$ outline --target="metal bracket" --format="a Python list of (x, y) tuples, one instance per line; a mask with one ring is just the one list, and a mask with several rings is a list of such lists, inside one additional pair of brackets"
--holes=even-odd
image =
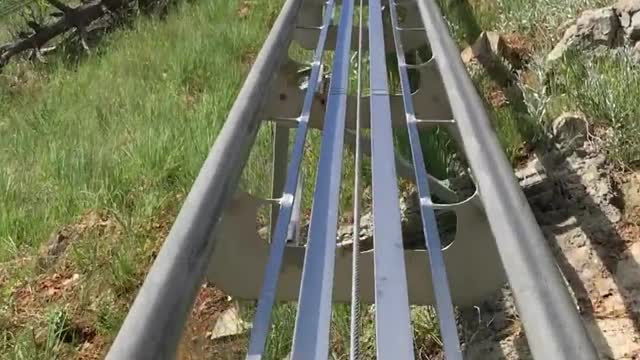
[[(284, 126), (296, 127), (295, 119), (299, 116), (306, 91), (298, 85), (302, 82), (300, 71), (306, 66), (290, 59), (287, 63), (282, 67), (269, 92), (265, 113), (267, 119), (289, 119), (289, 121), (280, 121)], [(418, 89), (412, 94), (417, 118), (423, 120), (431, 120), (452, 119), (452, 113), (435, 62), (431, 60), (416, 66), (420, 80)], [(316, 93), (310, 114), (310, 127), (322, 130), (326, 107), (326, 94)], [(406, 127), (402, 95), (391, 95), (390, 100), (393, 126), (399, 128)], [(355, 96), (349, 95), (347, 102), (346, 129), (355, 129)], [(369, 128), (369, 96), (362, 97), (362, 128)], [(419, 121), (419, 127), (425, 127), (434, 126), (428, 121)]]
[[(239, 193), (227, 208), (220, 223), (216, 250), (211, 260), (207, 275), (208, 280), (230, 295), (242, 299), (258, 299), (260, 292), (264, 270), (269, 254), (269, 243), (258, 235), (257, 213), (259, 208), (270, 203), (245, 193)], [(474, 199), (478, 196), (478, 192), (461, 203), (446, 205), (447, 209), (455, 212), (457, 219), (457, 229), (454, 241), (443, 250), (445, 262), (449, 271), (449, 282), (454, 303), (461, 306), (478, 304), (502, 286), (506, 280), (496, 248), (494, 239), (483, 212), (473, 205)], [(409, 299), (412, 304), (434, 304), (434, 296), (429, 274), (424, 271), (429, 268), (427, 250), (405, 250)], [(276, 299), (280, 301), (289, 301), (298, 299), (305, 246), (286, 246)], [(337, 302), (349, 302), (351, 298), (351, 281), (352, 257), (350, 248), (340, 247), (336, 255), (333, 300)], [(364, 303), (374, 303), (374, 285), (373, 250), (361, 253), (361, 281), (360, 285), (361, 299)]]

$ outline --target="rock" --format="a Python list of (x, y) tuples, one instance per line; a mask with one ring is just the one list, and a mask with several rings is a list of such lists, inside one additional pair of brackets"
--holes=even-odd
[(632, 57), (635, 61), (640, 62), (640, 41), (638, 41), (635, 45), (631, 52), (632, 53)]
[(516, 170), (515, 174), (523, 191), (531, 206), (536, 207), (543, 208), (547, 205), (553, 203), (554, 199), (554, 189), (551, 182), (549, 180), (544, 167), (535, 153), (532, 158), (522, 167)]
[(461, 55), (462, 59), (465, 64), (469, 64), (473, 62), (477, 59), (481, 62), (486, 59), (490, 60), (497, 56), (501, 56), (501, 54), (506, 45), (503, 38), (498, 33), (492, 32), (482, 32), (474, 44), (464, 49)]
[[(464, 49), (461, 54), (462, 61), (468, 65), (477, 62), (485, 65), (497, 60), (503, 59), (516, 68), (522, 67), (523, 60), (520, 52), (524, 52), (522, 48), (517, 50), (509, 45), (509, 41), (504, 38), (501, 34), (494, 32), (482, 32), (474, 44)], [(512, 41), (517, 37), (511, 36)]]
[(562, 58), (569, 48), (573, 48), (577, 43), (577, 25), (572, 25), (566, 30), (564, 35), (560, 42), (559, 42), (547, 56), (547, 62), (552, 62)]
[(624, 212), (627, 214), (632, 214), (636, 212), (640, 211), (640, 172), (636, 171), (625, 176), (623, 182), (619, 186), (622, 196), (624, 200)]
[(626, 28), (630, 26), (631, 22), (631, 18), (630, 14), (626, 12), (621, 12), (623, 13), (618, 14), (621, 26), (621, 27), (626, 29)]
[(582, 13), (582, 14), (576, 23), (577, 29), (577, 34), (592, 38), (590, 39), (595, 43), (610, 46), (615, 42), (617, 36), (617, 32), (620, 26), (619, 21), (613, 9), (609, 8), (602, 8), (595, 10), (588, 10)]
[(575, 24), (567, 29), (562, 39), (547, 57), (547, 61), (551, 62), (560, 58), (570, 49), (595, 47), (602, 46), (611, 48), (620, 43), (620, 21), (613, 8), (607, 7), (599, 9), (584, 11), (577, 20)]
[(625, 32), (631, 41), (635, 41), (640, 40), (640, 12), (634, 13), (630, 20), (630, 24), (625, 28)]
[(565, 112), (553, 121), (552, 126), (552, 131), (555, 138), (558, 142), (570, 148), (577, 144), (582, 144), (586, 138), (588, 130), (588, 122), (584, 114), (577, 112)]
[(640, 0), (620, 0), (614, 7), (615, 12), (619, 18), (620, 24), (624, 31), (627, 40), (632, 43), (640, 39)]
[(640, 0), (619, 0), (614, 6), (614, 8), (617, 14), (620, 15), (625, 13), (629, 14), (633, 14), (640, 11)]
[[(584, 11), (573, 25), (567, 29), (562, 39), (548, 55), (547, 62), (552, 62), (563, 57), (566, 52), (571, 49), (588, 49), (603, 50), (632, 45), (640, 41), (640, 0), (621, 0), (612, 7)], [(640, 54), (633, 57), (640, 60)]]
[(231, 336), (243, 334), (246, 330), (250, 328), (250, 324), (245, 321), (240, 317), (238, 308), (234, 306), (228, 309), (220, 315), (216, 322), (213, 330), (208, 335), (209, 339), (213, 340)]
[(626, 289), (634, 289), (634, 292), (640, 293), (640, 268), (638, 265), (638, 261), (640, 261), (640, 243), (636, 243), (628, 248), (626, 256), (621, 259), (617, 264), (616, 271), (616, 276), (622, 287)]

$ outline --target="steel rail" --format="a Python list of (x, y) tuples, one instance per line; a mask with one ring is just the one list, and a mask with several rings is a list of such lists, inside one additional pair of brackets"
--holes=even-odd
[(369, 0), (370, 83), (371, 145), (374, 260), (377, 359), (414, 359), (414, 353), (410, 320), (407, 281), (402, 236), (397, 177), (394, 159), (394, 147), (392, 133), (390, 103), (384, 41), (381, 0)]
[(173, 359), (187, 319), (209, 263), (215, 246), (214, 231), (225, 206), (234, 193), (256, 137), (261, 120), (260, 116), (266, 100), (266, 89), (285, 60), (288, 52), (281, 50), (287, 47), (292, 38), (297, 15), (303, 0), (286, 0), (232, 108), (222, 129), (210, 151), (182, 207), (172, 228), (148, 274), (106, 358), (110, 360)]
[(555, 262), (554, 257), (514, 176), (513, 169), (507, 160), (488, 119), (481, 100), (475, 89), (460, 58), (459, 51), (451, 37), (440, 10), (434, 0), (417, 0), (432, 52), (439, 69), (461, 137), (463, 147), (476, 179), (488, 220), (496, 240), (497, 248), (508, 278), (533, 356), (537, 359), (572, 360), (579, 359), (583, 360), (598, 359), (597, 353), (588, 335)]
[(344, 0), (341, 10), (335, 51), (326, 109), (311, 216), (308, 240), (305, 254), (291, 356), (291, 360), (316, 359), (327, 359), (329, 355), (329, 342), (335, 260), (336, 242), (343, 157), (347, 102), (347, 89), (349, 81), (351, 35), (353, 20), (354, 0)]
[(442, 247), (433, 206), (429, 181), (419, 135), (413, 103), (405, 56), (399, 31), (397, 8), (395, 1), (390, 0), (390, 14), (394, 41), (395, 45), (398, 68), (408, 133), (413, 163), (416, 184), (420, 201), (420, 210), (426, 246), (429, 256), (429, 262), (441, 335), (447, 360), (462, 360), (462, 356), (446, 268), (442, 251)]
[(277, 289), (278, 279), (282, 263), (293, 210), (295, 203), (295, 196), (299, 195), (298, 184), (300, 169), (306, 140), (311, 109), (320, 79), (323, 55), (329, 27), (332, 17), (334, 6), (334, 0), (329, 0), (324, 13), (322, 29), (312, 61), (312, 68), (300, 116), (298, 122), (298, 126), (286, 177), (283, 195), (281, 199), (273, 238), (271, 244), (269, 258), (265, 270), (263, 283), (253, 324), (247, 355), (247, 360), (256, 360), (261, 358), (265, 347), (271, 321), (271, 315)]

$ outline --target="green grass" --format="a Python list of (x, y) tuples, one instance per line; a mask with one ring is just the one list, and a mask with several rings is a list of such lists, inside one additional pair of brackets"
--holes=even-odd
[[(638, 137), (640, 133), (640, 108), (637, 103), (640, 93), (640, 65), (627, 54), (622, 53), (611, 53), (601, 56), (593, 56), (571, 53), (566, 56), (555, 71), (550, 81), (550, 92), (556, 95), (552, 105), (558, 112), (561, 110), (582, 111), (596, 129), (591, 130), (594, 136), (599, 136), (606, 146), (604, 150), (611, 159), (623, 166), (637, 166), (640, 159), (640, 149)], [(608, 129), (608, 131), (597, 132), (598, 129)]]
[(542, 0), (533, 2), (526, 0), (438, 0), (448, 20), (454, 35), (460, 42), (473, 43), (481, 31), (497, 31), (505, 33), (516, 32), (529, 38), (541, 47), (546, 47), (558, 40), (562, 35), (557, 29), (566, 22), (575, 19), (578, 14), (585, 10), (610, 5), (612, 1), (600, 0)]
[[(515, 81), (509, 85), (502, 84), (497, 75), (480, 66), (471, 68), (472, 77), (479, 91), (487, 100), (486, 104), (495, 129), (507, 155), (514, 164), (526, 157), (530, 148), (540, 141), (547, 141), (551, 121), (564, 111), (583, 111), (593, 125), (611, 129), (604, 140), (605, 150), (609, 159), (623, 167), (635, 166), (640, 155), (637, 124), (638, 112), (635, 100), (638, 94), (637, 65), (625, 51), (600, 54), (570, 54), (558, 65), (551, 68), (543, 62), (547, 54), (561, 38), (570, 21), (575, 19), (581, 11), (611, 5), (611, 2), (600, 0), (547, 0), (534, 2), (519, 0), (440, 0), (451, 29), (461, 48), (475, 41), (481, 31), (495, 31), (504, 35), (516, 34), (530, 53), (524, 67), (516, 70), (505, 63), (505, 72), (514, 74)], [(506, 97), (506, 103), (496, 106), (488, 100), (496, 93)]]
[[(138, 19), (131, 29), (117, 31), (80, 62), (71, 62), (61, 56), (38, 65), (15, 61), (0, 76), (0, 292), (0, 359), (66, 358), (78, 354), (78, 343), (65, 334), (80, 323), (88, 323), (105, 342), (98, 351), (103, 351), (116, 333), (134, 295), (224, 121), (250, 65), (246, 60), (258, 51), (282, 1), (252, 0), (248, 18), (238, 18), (239, 1), (187, 2), (176, 7), (164, 21), (148, 18)], [(625, 165), (634, 165), (640, 155), (637, 144), (640, 89), (629, 85), (639, 83), (638, 67), (624, 55), (593, 57), (574, 55), (562, 61), (549, 78), (541, 58), (561, 35), (556, 28), (579, 11), (601, 5), (602, 1), (547, 0), (533, 3), (520, 0), (474, 0), (469, 3), (456, 1), (444, 8), (455, 37), (461, 45), (473, 40), (481, 30), (495, 30), (505, 33), (518, 32), (530, 41), (534, 54), (516, 82), (502, 89), (485, 70), (471, 72), (477, 88), (488, 99), (498, 88), (509, 101), (503, 106), (487, 105), (493, 124), (508, 157), (516, 163), (526, 155), (527, 147), (541, 138), (553, 117), (566, 110), (582, 110), (595, 125), (612, 128), (606, 151), (611, 159)], [(430, 173), (443, 177), (460, 174), (464, 161), (447, 133), (439, 130), (423, 134), (422, 143)], [(269, 197), (270, 139), (271, 127), (262, 127), (240, 186), (254, 194)], [(296, 306), (281, 303), (274, 313), (273, 329), (268, 342), (268, 359), (282, 359), (290, 350)], [(436, 319), (431, 307), (412, 308), (416, 350), (425, 359), (440, 349)], [(38, 248), (56, 231), (66, 224), (77, 232), (64, 256), (50, 270), (42, 272), (35, 267)], [(336, 304), (333, 315), (332, 342), (333, 358), (343, 359), (348, 348), (349, 308)], [(309, 209), (318, 155), (319, 134), (312, 131), (303, 170), (306, 181), (304, 208)], [(363, 354), (373, 358), (375, 337), (372, 308), (363, 309)], [(346, 150), (342, 202), (344, 210), (351, 204), (352, 153)], [(53, 288), (78, 275), (78, 280), (60, 295), (44, 296), (55, 273), (63, 277)], [(395, 134), (399, 151), (410, 158), (405, 133)], [(308, 59), (309, 53), (294, 48), (290, 51), (300, 60)], [(36, 289), (35, 293), (21, 293), (25, 289)]]
[[(11, 71), (3, 76), (0, 110), (3, 114), (0, 135), (4, 140), (0, 151), (0, 160), (3, 164), (0, 186), (4, 213), (0, 219), (0, 240), (15, 244), (14, 251), (1, 250), (0, 259), (5, 260), (16, 255), (15, 250), (35, 246), (60, 224), (66, 223), (86, 209), (102, 208), (111, 209), (131, 221), (147, 218), (162, 207), (171, 195), (188, 189), (221, 125), (248, 68), (241, 61), (248, 52), (257, 50), (263, 38), (267, 23), (278, 9), (275, 3), (266, 1), (262, 6), (255, 6), (252, 18), (232, 26), (224, 25), (236, 18), (237, 1), (204, 5), (184, 5), (164, 23), (151, 20), (142, 21), (133, 31), (120, 33), (112, 37), (104, 56), (90, 58), (78, 68), (69, 68), (62, 62), (56, 62), (47, 69), (49, 80), (43, 83), (17, 84), (38, 88), (30, 93), (17, 93), (10, 87)], [(258, 144), (267, 147), (262, 138)]]
[[(33, 351), (49, 351), (44, 358), (53, 358), (74, 353), (73, 345), (31, 334), (48, 321), (47, 311), (35, 308), (33, 318), (23, 319), (16, 315), (22, 305), (14, 294), (16, 290), (32, 286), (56, 273), (80, 274), (80, 285), (65, 299), (55, 299), (54, 304), (70, 303), (64, 311), (75, 321), (85, 319), (94, 324), (107, 340), (113, 336), (164, 235), (219, 131), (249, 68), (247, 59), (258, 51), (280, 7), (281, 1), (252, 1), (249, 16), (243, 20), (237, 16), (240, 1), (225, 1), (182, 3), (165, 20), (139, 19), (131, 30), (114, 33), (89, 57), (78, 64), (69, 63), (62, 58), (50, 58), (48, 64), (36, 65), (14, 62), (0, 76), (0, 187), (0, 318), (11, 320), (0, 327), (0, 357), (15, 359), (42, 358)], [(112, 233), (107, 226), (93, 225), (73, 240), (64, 256), (55, 267), (42, 275), (34, 268), (36, 251), (61, 225), (81, 223), (90, 211), (99, 212), (105, 222), (118, 225)], [(266, 126), (260, 135), (243, 183), (246, 190), (266, 195), (268, 182), (254, 180), (268, 176), (268, 162), (262, 161), (270, 151), (269, 130)], [(38, 306), (50, 300), (37, 298)]]

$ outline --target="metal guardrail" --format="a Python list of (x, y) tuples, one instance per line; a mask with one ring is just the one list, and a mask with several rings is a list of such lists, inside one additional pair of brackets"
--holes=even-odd
[(439, 68), (469, 163), (476, 179), (485, 211), (497, 242), (497, 247), (510, 284), (532, 353), (536, 359), (598, 359), (597, 353), (588, 335), (549, 248), (499, 143), (480, 98), (468, 75), (435, 0), (417, 0), (433, 55)]
[(265, 91), (287, 56), (285, 50), (291, 40), (296, 18), (303, 0), (287, 0), (260, 52), (238, 96), (222, 129), (188, 195), (168, 236), (150, 270), (106, 358), (117, 360), (130, 359), (170, 359), (174, 356), (189, 313), (215, 247), (214, 231), (226, 205), (233, 195), (254, 141), (261, 121), (260, 115), (265, 103)]
[[(417, 127), (442, 123), (455, 129), (477, 182), (478, 192), (521, 317), (535, 359), (597, 359), (597, 355), (576, 310), (551, 253), (491, 127), (481, 101), (465, 69), (439, 9), (433, 0), (415, 0), (425, 29), (403, 28), (396, 8), (407, 3), (369, 1), (367, 36), (370, 64), (370, 88), (368, 121), (371, 131), (372, 186), (374, 235), (371, 279), (375, 286), (377, 356), (381, 359), (414, 359), (409, 304), (416, 297), (431, 298), (427, 292), (418, 294), (411, 284), (424, 283), (430, 278), (447, 359), (462, 359), (453, 308), (466, 281), (455, 278), (458, 269), (445, 268), (456, 261), (441, 248), (434, 211), (468, 204), (435, 205), (430, 195), (442, 186), (426, 173)], [(329, 330), (332, 300), (341, 296), (334, 288), (342, 286), (336, 267), (345, 260), (336, 258), (337, 216), (344, 142), (352, 123), (347, 89), (356, 0), (343, 0), (338, 25), (330, 23), (336, 2), (329, 0), (319, 16), (322, 24), (306, 27), (298, 23), (304, 6), (323, 8), (320, 0), (287, 0), (250, 72), (222, 130), (200, 172), (106, 359), (173, 359), (191, 307), (214, 253), (222, 250), (216, 234), (222, 226), (224, 209), (231, 203), (267, 104), (267, 90), (277, 79), (296, 29), (310, 30), (305, 36), (315, 36), (315, 55), (298, 117), (287, 119), (296, 132), (277, 210), (261, 287), (246, 359), (262, 359), (274, 304), (280, 297), (278, 281), (285, 259), (304, 254), (298, 300), (298, 308), (291, 359), (327, 359), (329, 347)], [(307, 246), (288, 251), (289, 226), (295, 209), (301, 163), (307, 131), (318, 108), (316, 97), (323, 69), (323, 51), (334, 48), (331, 83), (323, 116), (323, 135)], [(426, 34), (454, 120), (427, 119), (416, 116), (419, 105), (410, 89), (402, 33), (426, 30)], [(394, 152), (391, 130), (397, 123), (396, 114), (404, 114), (412, 152), (411, 174), (419, 189), (421, 217), (426, 243), (426, 254), (403, 249), (397, 178), (401, 168)], [(400, 105), (389, 91), (386, 56), (390, 40), (396, 52), (402, 90)], [(361, 126), (365, 127), (364, 101), (358, 84), (356, 132), (357, 156), (361, 156)], [(366, 268), (365, 253), (353, 252), (354, 262)], [(351, 273), (353, 286), (363, 283), (357, 265)], [(349, 297), (354, 305), (368, 294), (356, 291)], [(391, 28), (383, 23), (383, 16), (390, 16)], [(364, 41), (359, 37), (359, 56)], [(352, 359), (358, 358), (358, 351), (353, 351)], [(416, 258), (423, 262), (415, 268)], [(418, 269), (425, 274), (411, 274)], [(358, 196), (354, 208), (360, 207)], [(383, 5), (390, 11), (383, 13)]]

